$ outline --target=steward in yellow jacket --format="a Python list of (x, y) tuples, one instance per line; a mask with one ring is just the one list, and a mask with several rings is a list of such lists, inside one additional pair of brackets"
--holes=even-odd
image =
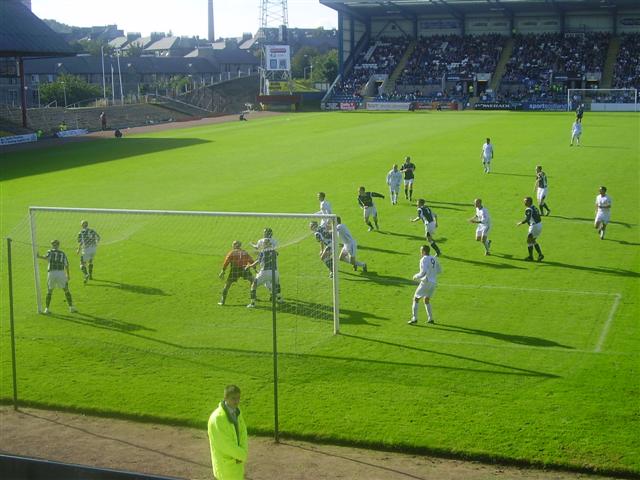
[(240, 400), (240, 389), (234, 385), (230, 385), (225, 388), (224, 399), (210, 416), (208, 423), (208, 434), (210, 445), (213, 470), (214, 476), (219, 480), (243, 480), (248, 451), (248, 445), (247, 428), (243, 417), (238, 407)]

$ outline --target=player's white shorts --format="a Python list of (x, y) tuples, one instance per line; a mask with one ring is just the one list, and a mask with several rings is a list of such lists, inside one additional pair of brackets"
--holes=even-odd
[(391, 193), (398, 193), (400, 189), (401, 184), (389, 184), (389, 189)]
[(435, 233), (437, 228), (435, 220), (424, 224), (425, 228), (425, 236), (429, 233), (432, 237)]
[(437, 286), (436, 284), (428, 281), (421, 281), (416, 290), (414, 294), (414, 298), (425, 298), (423, 297), (431, 298), (433, 297)]
[(541, 203), (543, 199), (545, 199), (547, 196), (547, 188), (542, 188), (538, 187), (537, 190), (537, 199), (538, 203)]
[(356, 258), (357, 248), (357, 244), (355, 241), (349, 244), (344, 244), (341, 251), (340, 256), (348, 255), (351, 258)]
[(484, 165), (486, 163), (491, 163), (492, 159), (491, 157), (485, 158), (487, 157), (483, 157), (482, 161)]
[(610, 212), (598, 211), (595, 218), (595, 224), (600, 223), (608, 224), (610, 220)]
[(372, 216), (376, 217), (377, 215), (377, 210), (375, 206), (372, 206), (368, 207), (366, 205), (363, 209), (364, 217), (365, 220), (368, 220), (370, 216)]
[[(262, 285), (266, 285), (271, 289), (272, 275), (272, 270), (262, 270), (255, 276), (256, 285), (258, 286)], [(279, 273), (276, 269), (275, 273), (275, 277), (276, 283), (279, 283)]]
[(476, 236), (477, 238), (484, 237), (488, 236), (489, 230), (490, 232), (491, 227), (490, 225), (482, 224), (478, 224), (476, 230)]
[(55, 288), (60, 288), (64, 289), (67, 287), (68, 281), (65, 271), (61, 270), (54, 270), (48, 272), (47, 281), (48, 289), (52, 290)]
[(85, 247), (82, 252), (82, 260), (85, 261), (89, 261), (93, 260), (96, 254), (97, 249), (96, 245), (91, 247)]
[(536, 238), (540, 236), (542, 229), (542, 222), (540, 222), (529, 226), (528, 233), (534, 238)]
[(413, 186), (414, 180), (413, 178), (409, 179), (404, 179), (404, 185), (407, 186)]

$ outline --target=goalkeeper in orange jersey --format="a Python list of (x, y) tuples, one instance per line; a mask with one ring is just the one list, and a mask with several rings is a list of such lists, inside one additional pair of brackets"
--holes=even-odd
[(220, 279), (224, 278), (227, 267), (230, 267), (229, 274), (225, 283), (220, 300), (217, 305), (224, 305), (228, 291), (231, 285), (239, 279), (242, 278), (251, 283), (253, 282), (253, 276), (250, 269), (245, 269), (245, 267), (254, 263), (253, 259), (246, 251), (241, 248), (242, 244), (238, 239), (232, 242), (232, 250), (229, 251), (225, 257), (219, 276)]

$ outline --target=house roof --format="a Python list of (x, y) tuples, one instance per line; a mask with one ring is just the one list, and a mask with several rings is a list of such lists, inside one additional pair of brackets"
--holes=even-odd
[(57, 34), (18, 0), (0, 0), (0, 7), (0, 32), (0, 56), (23, 57), (33, 57), (75, 55), (76, 53), (64, 40), (61, 35)]
[(128, 42), (128, 38), (125, 36), (120, 36), (108, 42), (110, 46), (114, 48), (119, 49), (123, 48)]

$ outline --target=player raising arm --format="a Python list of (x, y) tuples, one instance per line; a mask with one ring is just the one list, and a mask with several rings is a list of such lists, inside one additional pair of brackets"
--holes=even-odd
[[(275, 295), (278, 302), (282, 301), (277, 260), (278, 253), (271, 244), (271, 240), (265, 237), (263, 244), (263, 249), (259, 252), (258, 259), (245, 267), (246, 271), (260, 264), (260, 270), (256, 276), (252, 283), (250, 292), (251, 300), (247, 307), (250, 308), (255, 308), (257, 286), (264, 285), (270, 291), (272, 296)], [(275, 285), (272, 284), (275, 277)]]
[(377, 210), (374, 204), (373, 198), (376, 197), (381, 198), (385, 198), (384, 195), (374, 192), (370, 192), (366, 191), (364, 186), (360, 186), (358, 194), (358, 203), (363, 210), (364, 218), (364, 222), (369, 226), (368, 231), (372, 231), (374, 227), (369, 220), (372, 215), (375, 224), (375, 228), (379, 229), (378, 223)]
[(51, 243), (51, 249), (48, 250), (45, 255), (36, 254), (38, 258), (48, 261), (48, 266), (47, 285), (48, 289), (46, 299), (45, 315), (50, 313), (49, 309), (54, 288), (62, 288), (64, 292), (70, 312), (76, 312), (68, 286), (70, 277), (68, 260), (66, 254), (59, 249), (60, 242), (54, 239)]

